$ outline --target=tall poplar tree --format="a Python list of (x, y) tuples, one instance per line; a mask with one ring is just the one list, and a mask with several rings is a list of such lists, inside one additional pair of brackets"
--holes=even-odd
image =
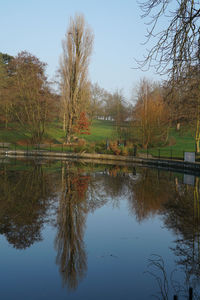
[(60, 72), (61, 80), (60, 84), (62, 96), (62, 106), (63, 124), (63, 128), (66, 132), (66, 142), (70, 142), (73, 134), (73, 129), (82, 111), (85, 111), (87, 102), (89, 100), (90, 90), (90, 84), (88, 78), (88, 71), (89, 61), (91, 56), (93, 43), (93, 34), (90, 28), (86, 23), (83, 15), (76, 15), (75, 17), (70, 19), (69, 26), (66, 33), (65, 38), (62, 42), (62, 46), (63, 52), (60, 61)]

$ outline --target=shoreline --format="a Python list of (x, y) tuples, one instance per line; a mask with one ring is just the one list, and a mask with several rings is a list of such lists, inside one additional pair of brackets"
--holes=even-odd
[(77, 159), (75, 160), (83, 159), (86, 161), (95, 161), (101, 163), (108, 161), (110, 165), (115, 162), (134, 163), (145, 165), (154, 166), (163, 168), (172, 169), (191, 170), (200, 173), (200, 163), (195, 161), (195, 163), (178, 160), (152, 158), (145, 158), (130, 156), (125, 156), (105, 154), (89, 153), (76, 153), (58, 152), (54, 152), (38, 150), (27, 151), (21, 150), (0, 150), (0, 156), (7, 157), (31, 157), (35, 158), (40, 157), (53, 158), (61, 160), (64, 159)]

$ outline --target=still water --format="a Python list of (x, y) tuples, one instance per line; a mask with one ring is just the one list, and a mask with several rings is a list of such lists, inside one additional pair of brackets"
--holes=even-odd
[(199, 231), (200, 227), (199, 193), (200, 189), (199, 177), (155, 169), (137, 167), (131, 166), (127, 167), (87, 164), (71, 162), (18, 161), (12, 160), (1, 162), (0, 169), (0, 299), (4, 300), (25, 299), (33, 300), (70, 299), (110, 299), (134, 299), (138, 300), (155, 299), (173, 299), (174, 294), (179, 295), (179, 299), (188, 299), (188, 288), (193, 287), (195, 299), (199, 299), (200, 251)]

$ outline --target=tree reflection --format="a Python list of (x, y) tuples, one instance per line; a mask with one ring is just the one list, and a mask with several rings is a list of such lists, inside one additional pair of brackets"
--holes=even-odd
[(76, 289), (80, 281), (85, 275), (87, 267), (87, 259), (85, 251), (84, 238), (85, 223), (88, 212), (100, 207), (109, 201), (116, 204), (121, 197), (128, 198), (130, 211), (135, 215), (139, 222), (158, 213), (163, 218), (167, 228), (173, 230), (177, 237), (173, 250), (178, 259), (176, 263), (184, 268), (186, 279), (185, 285), (187, 292), (190, 285), (191, 287), (191, 277), (197, 282), (200, 274), (200, 234), (199, 236), (200, 224), (199, 189), (199, 181), (196, 177), (196, 182), (194, 187), (181, 183), (183, 176), (168, 172), (154, 169), (146, 168), (127, 170), (117, 167), (114, 168), (106, 168), (104, 171), (98, 172), (89, 176), (84, 172), (77, 168), (72, 172), (70, 168), (63, 169), (62, 184), (62, 193), (58, 213), (58, 232), (56, 240), (57, 256), (57, 262), (60, 268), (64, 284), (67, 284), (69, 289)]
[(172, 179), (172, 174), (168, 172), (163, 172), (158, 169), (143, 168), (139, 170), (139, 173), (135, 180), (129, 180), (129, 207), (130, 211), (134, 214), (139, 222), (147, 218), (152, 216), (157, 213), (161, 213), (163, 208), (163, 204), (167, 202), (169, 196), (170, 190), (173, 190), (174, 186)]
[(119, 202), (122, 197), (128, 197), (129, 191), (127, 183), (128, 181), (128, 171), (126, 167), (114, 166), (105, 170), (103, 174), (103, 184), (105, 196), (108, 200), (112, 202), (113, 207), (119, 207)]
[(90, 182), (90, 176), (81, 173), (79, 169), (73, 172), (67, 167), (66, 169), (62, 168), (62, 192), (59, 205), (57, 223), (58, 231), (55, 243), (57, 251), (57, 257), (56, 261), (59, 266), (60, 272), (62, 276), (64, 286), (66, 283), (69, 289), (76, 289), (80, 280), (84, 277), (87, 269), (87, 261), (83, 236), (84, 238), (84, 233), (86, 217), (88, 212), (88, 206), (86, 200), (86, 196), (89, 180)]
[(166, 227), (173, 231), (176, 237), (175, 244), (173, 250), (177, 259), (176, 263), (184, 270), (187, 282), (191, 283), (191, 277), (197, 284), (200, 277), (200, 205), (199, 200), (200, 187), (199, 178), (196, 178), (195, 186), (186, 185), (182, 184), (182, 175), (177, 175), (169, 172), (146, 168), (138, 168), (106, 167), (94, 172), (89, 173), (78, 165), (64, 162), (60, 173), (46, 173), (43, 166), (33, 163), (28, 170), (19, 170), (11, 171), (5, 166), (0, 169), (0, 231), (15, 248), (24, 249), (42, 239), (41, 232), (42, 227), (48, 216), (48, 210), (51, 200), (56, 193), (59, 197), (57, 216), (57, 235), (55, 241), (57, 256), (56, 260), (64, 284), (71, 290), (75, 290), (86, 274), (87, 268), (87, 258), (84, 240), (84, 235), (87, 215), (109, 202), (114, 206), (118, 205), (121, 199), (128, 199), (129, 209), (136, 217), (139, 222), (158, 213), (163, 219)]
[[(183, 176), (176, 177), (176, 175), (171, 175), (170, 173), (160, 172), (157, 170), (158, 174), (155, 177), (155, 171), (148, 169), (142, 169), (139, 177), (134, 184), (132, 188), (132, 196), (129, 200), (130, 207), (133, 213), (135, 213), (139, 221), (143, 220), (147, 217), (155, 213), (159, 213), (162, 217), (167, 228), (173, 231), (176, 237), (174, 245), (171, 249), (174, 253), (176, 258), (176, 263), (178, 270), (184, 272), (185, 282), (180, 282), (176, 280), (174, 283), (171, 277), (172, 285), (175, 285), (177, 289), (175, 293), (182, 297), (187, 297), (189, 288), (192, 287), (194, 292), (194, 299), (199, 299), (200, 296), (198, 291), (200, 283), (200, 201), (200, 185), (199, 178), (196, 176), (194, 186), (183, 183)], [(156, 273), (152, 274), (158, 282), (162, 282), (163, 279)], [(153, 264), (163, 270), (157, 260), (152, 260)], [(169, 299), (167, 298), (161, 298), (162, 299)]]
[(166, 213), (164, 217), (164, 221), (168, 228), (172, 229), (178, 237), (175, 241), (175, 247), (172, 248), (177, 258), (176, 264), (182, 267), (186, 275), (186, 281), (190, 281), (191, 279), (199, 283), (200, 269), (200, 220), (199, 200), (200, 189), (199, 180), (196, 176), (195, 185), (193, 186), (178, 184), (177, 188), (173, 196), (170, 200), (166, 205)]
[(50, 177), (45, 174), (41, 165), (33, 165), (29, 170), (11, 171), (5, 166), (0, 170), (0, 233), (5, 235), (9, 243), (18, 249), (24, 249), (31, 246), (33, 243), (42, 239), (41, 234), (41, 229), (47, 215), (47, 208), (49, 205), (50, 198), (53, 194), (53, 184), (50, 184)]

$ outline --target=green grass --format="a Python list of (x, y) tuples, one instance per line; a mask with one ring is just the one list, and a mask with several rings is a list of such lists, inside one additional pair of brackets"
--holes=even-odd
[(98, 120), (94, 120), (92, 123), (91, 130), (91, 134), (89, 135), (84, 135), (84, 139), (89, 142), (98, 142), (104, 140), (104, 141), (107, 139), (112, 140), (117, 137), (116, 136), (114, 129), (113, 122), (111, 121)]
[(173, 158), (183, 158), (184, 156), (184, 151), (193, 152), (195, 151), (195, 146), (194, 133), (190, 130), (187, 128), (184, 129), (186, 130), (178, 131), (174, 128), (170, 128), (169, 141), (169, 145), (161, 147), (157, 147), (148, 149), (148, 152), (152, 155), (157, 157), (157, 156)]
[[(148, 153), (154, 156), (179, 158), (183, 158), (184, 151), (195, 151), (194, 133), (193, 133), (187, 128), (182, 129), (181, 131), (177, 131), (175, 128), (171, 128), (169, 136), (169, 145), (161, 147), (148, 148)], [(113, 121), (93, 120), (91, 127), (91, 135), (82, 135), (78, 137), (83, 138), (89, 143), (98, 143), (102, 141), (111, 140), (117, 139), (117, 137)], [(58, 122), (52, 122), (49, 126), (45, 135), (43, 143), (47, 145), (43, 149), (47, 150), (56, 151), (73, 151), (73, 148), (62, 146), (65, 140), (65, 133), (62, 129), (62, 124)], [(24, 146), (17, 146), (17, 148), (26, 149), (26, 145), (30, 138), (29, 134), (15, 123), (13, 123), (8, 125), (8, 129), (6, 129), (1, 126), (0, 129), (0, 142), (4, 142), (16, 144), (20, 143), (24, 143)], [(147, 151), (140, 149), (137, 149), (144, 154)], [(57, 144), (55, 145), (50, 148), (50, 144)], [(29, 145), (29, 150), (33, 149)]]
[[(105, 141), (106, 139), (113, 140), (116, 136), (113, 125), (113, 122), (109, 121), (99, 120), (94, 120), (92, 123), (90, 130), (91, 135), (80, 135), (79, 138), (83, 138), (88, 142), (94, 142)], [(54, 142), (58, 142), (63, 143), (65, 139), (65, 133), (62, 129), (62, 127), (60, 123), (54, 122), (48, 127), (47, 131), (47, 135), (50, 139), (56, 141)]]
[[(93, 120), (92, 124), (90, 129), (91, 133), (90, 135), (80, 135), (79, 138), (83, 138), (88, 142), (95, 142), (104, 141), (107, 139), (111, 140), (115, 138), (116, 136), (113, 125), (113, 122), (109, 121), (99, 120)], [(63, 143), (65, 139), (65, 133), (62, 129), (62, 125), (60, 123), (54, 122), (48, 127), (47, 131), (47, 135), (50, 139), (55, 141), (56, 142)]]
[(2, 127), (0, 127), (0, 142), (6, 142), (15, 143), (21, 140), (27, 139), (28, 137), (28, 135), (22, 130), (18, 128), (17, 124), (13, 123), (14, 124), (8, 124), (8, 129), (6, 129)]
[[(113, 124), (113, 122), (109, 121), (97, 120), (93, 120), (91, 127), (91, 135), (80, 135), (79, 137), (84, 139), (88, 142), (93, 142), (106, 141), (106, 139), (113, 140), (116, 136)], [(18, 124), (12, 123), (8, 125), (8, 130), (2, 126), (0, 128), (0, 142), (14, 143), (23, 142), (25, 144), (30, 140), (30, 135), (22, 128)], [(44, 143), (60, 144), (64, 143), (65, 139), (65, 133), (62, 128), (62, 124), (58, 122), (52, 122), (48, 127), (45, 134), (44, 139)]]

